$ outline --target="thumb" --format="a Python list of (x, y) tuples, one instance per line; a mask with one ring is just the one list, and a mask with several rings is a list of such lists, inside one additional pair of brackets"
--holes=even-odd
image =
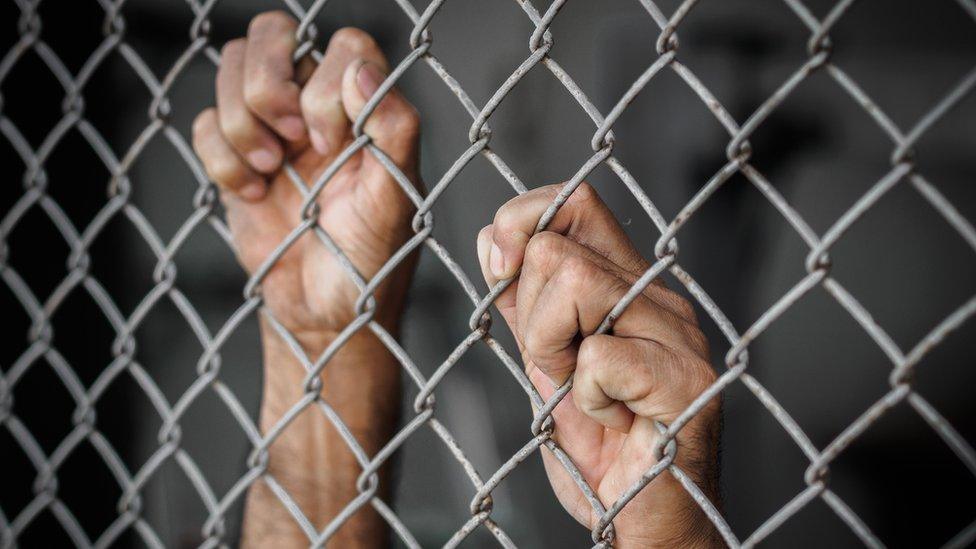
[[(391, 87), (368, 116), (363, 127), (364, 133), (371, 137), (374, 144), (385, 153), (409, 176), (416, 167), (417, 159), (417, 145), (419, 133), (419, 113), (399, 92), (395, 87)], [(382, 68), (371, 62), (360, 59), (352, 62), (345, 70), (342, 81), (342, 103), (347, 116), (354, 124), (374, 94), (380, 92), (387, 77)], [(372, 168), (386, 171), (371, 154), (367, 154), (368, 161), (373, 164)]]
[[(508, 325), (518, 346), (520, 353), (524, 353), (524, 346), (518, 324), (516, 301), (519, 283), (517, 278), (503, 291), (495, 299), (494, 304)], [(493, 288), (498, 281), (489, 266), (490, 260), (490, 250), (493, 243), (493, 225), (489, 225), (481, 229), (477, 237), (477, 253), (484, 277), (489, 289)]]

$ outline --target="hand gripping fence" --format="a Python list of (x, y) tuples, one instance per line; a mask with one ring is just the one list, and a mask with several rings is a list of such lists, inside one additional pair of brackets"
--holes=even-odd
[[(844, 70), (832, 62), (831, 30), (855, 2), (841, 0), (820, 20), (799, 0), (783, 1), (809, 30), (808, 57), (744, 122), (738, 123), (693, 71), (679, 60), (678, 30), (688, 14), (705, 2), (686, 0), (668, 17), (652, 0), (638, 0), (657, 29), (656, 56), (606, 115), (600, 113), (567, 71), (548, 55), (555, 45), (549, 28), (567, 0), (555, 0), (541, 13), (530, 0), (515, 0), (534, 28), (528, 40), (528, 54), (483, 106), (478, 106), (433, 53), (431, 24), (447, 0), (433, 0), (421, 13), (407, 0), (391, 1), (413, 25), (409, 50), (369, 101), (353, 127), (354, 140), (315, 181), (305, 182), (291, 166), (286, 171), (304, 198), (301, 221), (245, 284), (243, 302), (215, 333), (210, 332), (194, 305), (177, 286), (174, 256), (192, 234), (207, 224), (231, 247), (230, 233), (216, 211), (217, 193), (184, 138), (185, 128), (174, 128), (169, 93), (190, 62), (200, 55), (219, 65), (220, 55), (210, 39), (210, 16), (217, 0), (186, 0), (194, 18), (185, 50), (160, 80), (125, 38), (124, 1), (96, 0), (104, 11), (103, 40), (75, 75), (44, 40), (38, 0), (13, 0), (19, 12), (19, 39), (0, 61), (0, 91), (17, 62), (31, 51), (41, 59), (65, 91), (61, 118), (35, 150), (0, 106), (0, 132), (24, 163), (24, 192), (0, 221), (0, 276), (32, 320), (27, 347), (13, 364), (0, 370), (0, 421), (36, 469), (32, 501), (21, 509), (0, 509), (0, 547), (14, 547), (21, 533), (44, 512), (51, 514), (77, 547), (106, 547), (130, 528), (151, 548), (164, 544), (143, 515), (141, 490), (169, 459), (184, 472), (209, 514), (202, 531), (204, 547), (228, 545), (225, 516), (255, 482), (265, 482), (308, 537), (309, 546), (321, 547), (355, 511), (370, 504), (408, 547), (420, 547), (411, 530), (377, 494), (379, 468), (418, 430), (429, 427), (463, 468), (474, 490), (469, 519), (458, 527), (443, 546), (456, 547), (474, 530), (483, 526), (504, 548), (516, 545), (493, 516), (492, 491), (521, 463), (545, 445), (568, 472), (601, 520), (592, 530), (593, 547), (611, 547), (615, 535), (613, 519), (634, 496), (666, 469), (681, 483), (730, 547), (753, 547), (815, 499), (820, 497), (867, 547), (883, 547), (883, 543), (828, 484), (831, 462), (893, 407), (906, 402), (976, 476), (976, 451), (911, 384), (914, 367), (951, 332), (976, 314), (976, 295), (968, 299), (909, 350), (902, 350), (851, 293), (831, 276), (830, 248), (886, 193), (899, 184), (911, 186), (976, 252), (975, 228), (916, 167), (913, 149), (916, 143), (976, 86), (976, 67), (968, 72), (907, 131), (900, 129)], [(653, 263), (605, 318), (598, 331), (607, 332), (624, 310), (655, 278), (667, 271), (681, 282), (730, 343), (723, 374), (669, 425), (657, 424), (663, 436), (653, 451), (659, 461), (613, 503), (602, 503), (552, 435), (559, 427), (550, 413), (572, 388), (572, 378), (545, 402), (517, 363), (494, 337), (489, 307), (512, 280), (501, 281), (484, 296), (433, 233), (433, 205), (474, 157), (483, 155), (518, 194), (528, 189), (491, 146), (491, 116), (522, 78), (531, 70), (546, 70), (561, 84), (593, 122), (592, 150), (541, 218), (535, 230), (542, 231), (583, 180), (600, 164), (606, 165), (632, 195), (659, 232)], [(796, 88), (815, 72), (825, 73), (865, 111), (892, 142), (890, 169), (822, 235), (817, 233), (750, 161), (753, 151), (749, 139)], [(817, 448), (790, 415), (749, 371), (749, 345), (809, 291), (820, 286), (860, 325), (892, 363), (888, 391), (825, 447)], [(708, 402), (736, 381), (744, 384), (808, 458), (804, 489), (745, 538), (733, 531), (717, 507), (675, 462), (677, 434)], [(739, 331), (679, 261), (678, 233), (734, 174), (742, 174), (782, 216), (808, 246), (804, 276), (746, 329)], [(704, 184), (672, 221), (665, 219), (625, 166), (614, 155), (614, 125), (649, 82), (666, 70), (673, 71), (704, 104), (728, 134), (727, 163)], [(415, 65), (427, 65), (472, 117), (467, 148), (424, 196), (364, 131), (364, 124), (384, 95)], [(436, 387), (472, 346), (486, 345), (522, 387), (536, 410), (527, 443), (487, 477), (479, 473), (436, 414)], [(411, 238), (367, 281), (318, 223), (317, 196), (342, 165), (362, 148), (375, 155), (417, 208)], [(425, 377), (397, 341), (374, 318), (374, 290), (401, 261), (424, 246), (446, 267), (471, 301), (470, 332), (429, 377)], [(309, 232), (334, 255), (360, 290), (355, 319), (320, 356), (307, 357), (295, 338), (262, 305), (261, 282), (291, 245)], [(322, 399), (320, 374), (337, 351), (360, 329), (370, 329), (395, 357), (420, 392), (412, 403), (414, 414), (375, 456), (366, 455), (339, 414)], [(268, 470), (268, 448), (303, 410), (316, 407), (334, 425), (362, 467), (357, 486), (359, 493), (322, 531), (316, 530), (297, 503)], [(307, 370), (303, 397), (263, 435), (231, 389), (220, 378), (222, 345), (252, 315), (263, 315)], [(197, 185), (192, 213), (166, 243), (143, 214), (132, 202), (129, 170), (151, 139), (163, 136), (191, 169)], [(204, 391), (212, 391), (226, 406), (252, 445), (245, 472), (224, 495), (215, 492), (193, 458), (182, 447), (181, 417)], [(118, 157), (85, 115), (84, 89), (94, 71), (111, 55), (121, 56), (153, 96), (146, 126), (124, 154)], [(173, 303), (201, 344), (196, 380), (171, 404), (138, 360), (135, 333), (149, 312), (164, 299)], [(129, 315), (124, 315), (104, 286), (90, 273), (89, 247), (118, 215), (130, 221), (155, 255), (154, 285)], [(64, 136), (76, 130), (112, 174), (106, 203), (85, 227), (76, 227), (48, 192), (47, 160)], [(135, 471), (130, 470), (98, 427), (95, 404), (122, 373), (131, 375), (162, 419), (156, 451)], [(52, 318), (70, 294), (87, 292), (116, 332), (111, 361), (91, 385), (86, 388), (53, 343)], [(100, 456), (122, 490), (117, 519), (93, 540), (58, 494), (59, 467), (85, 442)], [(69, 247), (68, 273), (48, 297), (37, 296), (9, 263), (7, 237), (31, 209), (39, 209), (54, 224)], [(12, 408), (19, 378), (42, 362), (48, 363), (74, 399), (73, 429), (48, 456)], [(306, 9), (295, 0), (283, 0), (282, 5), (299, 19), (297, 56), (322, 57), (312, 46), (318, 32), (313, 21), (328, 2), (317, 0)], [(976, 539), (976, 522), (972, 522), (946, 545), (962, 548)], [(964, 11), (976, 21), (976, 1), (957, 0)]]

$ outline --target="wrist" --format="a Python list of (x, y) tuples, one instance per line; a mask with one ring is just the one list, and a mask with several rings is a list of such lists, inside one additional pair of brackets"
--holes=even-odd
[[(270, 350), (288, 352), (291, 356), (296, 356), (295, 350), (300, 350), (313, 365), (343, 334), (345, 330), (356, 318), (348, 319), (342, 327), (322, 326), (305, 329), (287, 329), (287, 336), (278, 331), (265, 317), (261, 319), (261, 332), (264, 343), (266, 359)], [(366, 323), (344, 340), (337, 351), (353, 356), (378, 359), (384, 353), (393, 358), (383, 343)], [(395, 339), (399, 334), (399, 319), (394, 317), (387, 318), (378, 314), (373, 319)], [(298, 349), (294, 348), (297, 342)]]
[[(332, 354), (319, 373), (322, 384), (322, 399), (341, 408), (349, 406), (352, 397), (371, 402), (383, 401), (388, 402), (399, 393), (400, 364), (369, 327), (363, 327), (352, 335)], [(295, 333), (295, 342), (288, 343), (266, 319), (262, 319), (261, 327), (264, 350), (264, 395), (262, 409), (286, 410), (305, 395), (308, 366), (313, 367), (325, 351), (337, 341), (340, 332), (325, 330)], [(300, 361), (296, 352), (304, 353), (307, 363)], [(293, 348), (296, 341), (302, 349)]]
[[(714, 525), (694, 497), (670, 470), (666, 469), (644, 489), (651, 499), (636, 508), (625, 507), (614, 521), (616, 536), (613, 546), (619, 549), (658, 547), (678, 547), (701, 548), (724, 547), (724, 542)], [(718, 485), (717, 455), (718, 421), (715, 407), (709, 407), (697, 418), (687, 425), (677, 436), (677, 452), (675, 464), (682, 472), (702, 493), (711, 504), (721, 509), (721, 503)]]
[[(317, 322), (306, 325), (291, 326), (290, 332), (305, 350), (308, 357), (313, 360), (319, 356), (353, 323), (361, 316), (356, 310), (355, 305), (361, 297), (360, 289), (352, 285), (351, 281), (347, 281), (342, 290), (323, 301), (321, 299), (313, 306), (326, 311), (315, 315)], [(398, 336), (400, 319), (404, 309), (407, 293), (417, 261), (417, 253), (413, 252), (379, 284), (372, 293), (374, 308), (370, 321), (378, 324), (394, 338)], [(357, 348), (361, 351), (366, 351), (383, 345), (367, 325), (358, 330), (344, 347)], [(375, 269), (364, 271), (368, 278), (375, 275)], [(275, 331), (272, 327), (262, 322), (262, 327)]]
[(712, 548), (725, 546), (714, 526), (701, 508), (690, 498), (679, 507), (659, 516), (650, 515), (639, 518), (639, 523), (622, 523), (617, 526), (613, 547), (617, 549), (643, 549), (653, 547)]

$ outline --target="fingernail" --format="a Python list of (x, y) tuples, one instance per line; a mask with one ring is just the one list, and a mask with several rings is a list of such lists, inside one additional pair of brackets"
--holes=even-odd
[(362, 65), (358, 71), (357, 76), (357, 84), (362, 95), (367, 101), (373, 95), (385, 79), (385, 75), (374, 65), (367, 62)]
[(243, 187), (238, 193), (244, 200), (251, 201), (257, 201), (263, 198), (266, 193), (266, 185), (263, 183), (250, 183)]
[(248, 154), (247, 157), (250, 164), (259, 171), (264, 172), (272, 172), (277, 166), (277, 158), (272, 152), (264, 149), (256, 149)]
[(496, 278), (501, 279), (505, 277), (505, 267), (504, 258), (501, 250), (497, 244), (493, 243), (490, 252), (489, 266), (492, 273)]
[(278, 121), (277, 126), (278, 131), (286, 138), (292, 141), (298, 141), (305, 135), (305, 125), (303, 119), (297, 116), (292, 115), (280, 118)]
[(313, 129), (310, 132), (310, 139), (313, 147), (319, 154), (326, 155), (329, 151), (329, 145), (324, 135), (319, 130)]

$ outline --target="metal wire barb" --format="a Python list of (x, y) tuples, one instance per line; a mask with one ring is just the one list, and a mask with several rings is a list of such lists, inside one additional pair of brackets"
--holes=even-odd
[[(521, 463), (545, 445), (569, 473), (601, 519), (592, 532), (593, 547), (610, 547), (614, 538), (613, 519), (639, 491), (667, 469), (683, 484), (730, 547), (754, 547), (816, 498), (821, 498), (867, 547), (884, 546), (868, 525), (831, 489), (828, 478), (832, 461), (891, 409), (903, 403), (913, 409), (976, 476), (976, 451), (913, 386), (913, 369), (946, 335), (976, 315), (976, 296), (969, 298), (910, 349), (901, 349), (856, 298), (831, 273), (831, 247), (893, 187), (908, 185), (976, 251), (976, 229), (917, 168), (913, 146), (976, 86), (976, 67), (964, 76), (909, 129), (901, 129), (833, 59), (830, 32), (856, 2), (841, 0), (820, 20), (799, 0), (783, 1), (809, 31), (806, 60), (744, 121), (737, 121), (681, 57), (678, 33), (689, 13), (708, 3), (686, 0), (668, 17), (652, 0), (638, 0), (657, 32), (656, 55), (608, 113), (603, 115), (569, 73), (549, 55), (556, 46), (550, 28), (567, 0), (555, 0), (541, 13), (531, 0), (515, 0), (532, 26), (525, 58), (482, 106), (477, 104), (434, 54), (432, 24), (447, 0), (432, 0), (421, 12), (408, 0), (390, 1), (412, 25), (408, 54), (399, 61), (353, 125), (354, 141), (316, 181), (303, 181), (293, 168), (287, 171), (306, 200), (301, 221), (247, 281), (240, 307), (212, 334), (192, 301), (176, 285), (178, 273), (173, 258), (192, 234), (208, 226), (230, 246), (230, 233), (217, 211), (217, 193), (186, 142), (187, 129), (173, 126), (170, 92), (190, 63), (201, 56), (218, 66), (221, 56), (210, 38), (210, 17), (218, 0), (185, 0), (194, 18), (184, 50), (162, 78), (155, 74), (127, 38), (122, 1), (96, 0), (104, 12), (101, 42), (74, 74), (44, 39), (38, 0), (12, 0), (19, 11), (19, 39), (0, 61), (0, 93), (16, 64), (29, 52), (40, 58), (64, 90), (61, 117), (35, 149), (5, 113), (0, 94), (0, 133), (24, 163), (22, 195), (0, 221), (0, 277), (32, 320), (27, 347), (14, 363), (0, 370), (0, 427), (7, 430), (36, 470), (32, 501), (21, 509), (0, 509), (0, 548), (14, 547), (21, 533), (43, 513), (50, 513), (78, 547), (106, 547), (131, 528), (151, 548), (164, 544), (142, 513), (142, 490), (165, 462), (174, 461), (188, 478), (208, 513), (202, 532), (204, 547), (227, 545), (226, 515), (254, 482), (266, 482), (315, 547), (321, 547), (358, 508), (373, 506), (407, 547), (420, 545), (396, 512), (377, 496), (378, 470), (417, 430), (430, 429), (460, 464), (473, 488), (469, 519), (456, 527), (444, 547), (456, 547), (476, 528), (485, 528), (504, 548), (516, 545), (493, 516), (492, 491)], [(544, 402), (519, 365), (493, 336), (499, 328), (491, 323), (490, 305), (511, 281), (502, 281), (483, 296), (449, 251), (433, 235), (435, 203), (474, 157), (483, 156), (518, 194), (527, 187), (492, 147), (491, 116), (529, 71), (548, 71), (593, 122), (592, 154), (583, 160), (538, 224), (541, 231), (594, 168), (605, 164), (634, 198), (659, 232), (653, 264), (609, 314), (601, 330), (665, 270), (678, 278), (730, 344), (719, 379), (669, 425), (660, 425), (663, 435), (655, 451), (660, 462), (610, 506), (603, 504), (552, 435), (560, 428), (550, 414), (571, 388), (571, 379)], [(818, 234), (752, 162), (751, 136), (813, 73), (823, 73), (864, 110), (891, 141), (890, 169), (823, 234)], [(817, 447), (775, 397), (749, 371), (749, 346), (809, 291), (821, 286), (858, 323), (891, 362), (890, 389), (825, 447)], [(750, 390), (809, 460), (804, 489), (751, 533), (734, 532), (716, 506), (675, 463), (675, 436), (713, 398), (734, 382)], [(737, 328), (680, 261), (678, 237), (684, 225), (737, 173), (745, 177), (806, 243), (805, 276), (750, 325)], [(672, 71), (705, 106), (727, 133), (726, 161), (671, 221), (665, 218), (614, 152), (614, 126), (645, 87), (665, 71)], [(474, 345), (486, 345), (522, 387), (536, 410), (525, 446), (488, 475), (478, 471), (436, 414), (435, 392), (444, 377)], [(383, 95), (408, 71), (424, 64), (447, 87), (471, 118), (467, 147), (424, 195), (420, 193), (363, 129)], [(313, 202), (330, 178), (352, 154), (364, 148), (374, 153), (418, 210), (412, 224), (414, 234), (373, 278), (366, 280), (318, 222)], [(467, 335), (428, 378), (398, 343), (374, 318), (373, 291), (396, 266), (422, 247), (444, 264), (472, 304)], [(300, 236), (310, 233), (335, 256), (360, 290), (355, 319), (320, 356), (306, 356), (293, 335), (263, 306), (261, 284), (266, 274)], [(321, 397), (320, 371), (357, 330), (371, 330), (395, 356), (419, 393), (413, 402), (413, 414), (377, 455), (367, 455), (340, 416)], [(322, 531), (314, 528), (297, 503), (268, 470), (268, 448), (299, 413), (316, 407), (337, 429), (362, 467), (357, 496)], [(222, 347), (243, 322), (263, 314), (307, 370), (303, 397), (264, 435), (220, 375)], [(168, 242), (163, 239), (131, 199), (130, 169), (150, 141), (161, 136), (191, 169), (196, 187), (193, 210)], [(181, 419), (196, 399), (207, 390), (219, 397), (252, 446), (244, 472), (227, 492), (216, 493), (196, 462), (182, 447)], [(118, 56), (131, 68), (152, 98), (144, 129), (122, 155), (117, 155), (85, 115), (85, 89), (92, 75), (110, 56)], [(201, 347), (196, 379), (171, 403), (139, 362), (136, 333), (152, 308), (169, 300), (195, 335)], [(91, 271), (90, 248), (114, 218), (129, 221), (156, 257), (152, 288), (127, 315)], [(76, 227), (50, 193), (47, 167), (52, 153), (71, 131), (81, 135), (111, 174), (106, 203), (86, 226)], [(155, 452), (136, 470), (130, 470), (99, 428), (95, 405), (122, 374), (132, 376), (162, 419)], [(52, 318), (70, 295), (87, 293), (114, 329), (113, 357), (92, 384), (85, 386), (53, 343)], [(93, 540), (58, 494), (60, 466), (84, 443), (98, 454), (121, 488), (117, 519)], [(52, 222), (70, 249), (66, 275), (48, 296), (38, 296), (9, 263), (8, 236), (29, 211), (38, 210)], [(45, 362), (63, 383), (75, 404), (70, 433), (48, 455), (12, 408), (20, 378)], [(314, 51), (315, 20), (328, 0), (315, 0), (307, 10), (295, 0), (281, 2), (298, 20), (299, 57)], [(946, 544), (960, 548), (976, 540), (975, 521)], [(966, 13), (976, 21), (976, 0), (956, 0)]]

